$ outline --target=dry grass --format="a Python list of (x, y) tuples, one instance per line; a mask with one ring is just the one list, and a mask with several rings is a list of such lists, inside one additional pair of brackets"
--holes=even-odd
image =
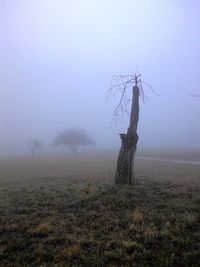
[(34, 229), (28, 231), (34, 235), (45, 235), (49, 234), (52, 230), (52, 227), (51, 223), (47, 222), (41, 222), (43, 223), (39, 223)]
[[(29, 159), (22, 159), (0, 162), (3, 170), (0, 182), (1, 187), (0, 192), (0, 266), (136, 266), (156, 267), (163, 266), (200, 266), (200, 166), (188, 166), (156, 162), (147, 162), (140, 160), (136, 160), (136, 173), (137, 177), (135, 186), (114, 186), (110, 173), (114, 174), (114, 155), (108, 154), (106, 158), (112, 171), (108, 173), (105, 158), (99, 155), (80, 155), (76, 161), (68, 156), (58, 158), (52, 157), (36, 159), (31, 168)], [(35, 170), (35, 176), (32, 177), (33, 165)]]
[(132, 212), (131, 212), (130, 216), (134, 223), (137, 224), (141, 224), (143, 222), (144, 218), (144, 216), (141, 210), (137, 208)]
[(78, 255), (80, 251), (80, 245), (78, 244), (74, 245), (72, 245), (68, 247), (62, 249), (60, 253), (60, 257), (66, 259), (70, 257), (73, 257)]

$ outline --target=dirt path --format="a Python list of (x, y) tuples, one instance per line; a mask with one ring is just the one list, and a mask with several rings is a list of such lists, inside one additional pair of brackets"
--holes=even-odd
[(183, 160), (177, 159), (162, 158), (156, 157), (139, 156), (138, 157), (137, 155), (136, 159), (146, 160), (153, 161), (166, 162), (178, 164), (183, 164), (196, 165), (200, 165), (200, 162), (198, 161)]

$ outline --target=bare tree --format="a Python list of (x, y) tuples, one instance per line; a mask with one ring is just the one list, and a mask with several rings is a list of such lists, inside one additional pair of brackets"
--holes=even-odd
[(73, 153), (77, 154), (79, 147), (82, 146), (95, 144), (95, 142), (85, 129), (67, 129), (69, 130), (64, 130), (60, 132), (57, 133), (57, 135), (53, 141), (52, 145), (55, 146), (61, 146), (65, 147), (68, 146)]
[(40, 141), (37, 139), (32, 139), (28, 141), (28, 146), (30, 151), (32, 155), (33, 156), (34, 156), (37, 150), (41, 150), (42, 149), (42, 145), (41, 141)]
[[(129, 114), (128, 109), (128, 105), (131, 100), (131, 94), (132, 94), (132, 100), (130, 118), (129, 126), (126, 134), (122, 133), (120, 134), (121, 142), (121, 146), (118, 157), (115, 178), (115, 184), (134, 184), (134, 174), (133, 170), (134, 164), (134, 158), (137, 146), (138, 138), (137, 129), (139, 117), (139, 96), (141, 96), (144, 100), (145, 96), (142, 85), (143, 83), (146, 85), (154, 92), (151, 86), (147, 82), (141, 81), (140, 76), (135, 74), (133, 75), (128, 75), (122, 76), (124, 75), (113, 76), (110, 90), (110, 94), (117, 92), (121, 92), (120, 100), (117, 106), (114, 111), (113, 118), (117, 119), (125, 113)], [(129, 87), (132, 87), (132, 93), (130, 94), (128, 90)]]

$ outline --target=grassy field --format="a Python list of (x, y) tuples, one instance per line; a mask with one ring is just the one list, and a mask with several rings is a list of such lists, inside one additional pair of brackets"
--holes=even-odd
[(113, 152), (92, 152), (75, 157), (68, 155), (58, 155), (40, 156), (33, 158), (26, 157), (0, 158), (0, 266), (136, 266), (151, 266), (155, 267), (162, 266), (200, 266), (200, 166), (157, 162), (136, 159), (135, 167), (136, 181), (135, 186), (115, 186), (113, 182), (116, 156)]

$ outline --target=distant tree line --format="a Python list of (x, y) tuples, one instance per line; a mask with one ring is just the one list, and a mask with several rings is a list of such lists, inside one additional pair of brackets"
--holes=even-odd
[[(95, 142), (93, 138), (91, 136), (86, 129), (79, 129), (73, 128), (71, 129), (66, 129), (62, 131), (57, 132), (57, 134), (53, 140), (51, 145), (54, 147), (56, 146), (67, 147), (69, 148), (72, 153), (77, 154), (80, 147), (81, 146), (93, 145)], [(38, 139), (32, 139), (28, 141), (28, 146), (32, 156), (34, 156), (38, 150), (42, 150), (42, 142)]]

